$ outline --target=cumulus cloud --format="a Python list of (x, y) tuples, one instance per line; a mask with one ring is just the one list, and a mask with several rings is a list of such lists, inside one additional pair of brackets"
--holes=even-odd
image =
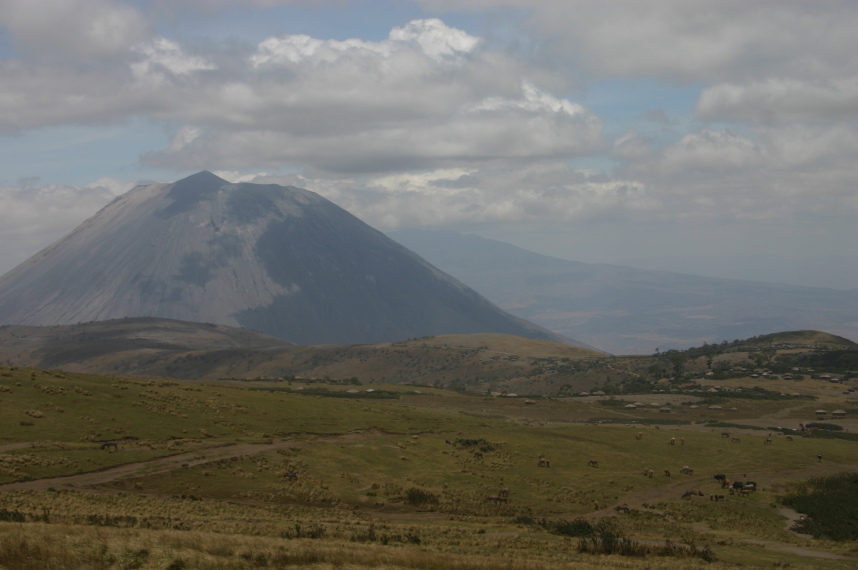
[[(392, 24), (386, 37), (335, 39), (298, 34), (190, 41), (177, 30), (145, 21), (165, 11), (194, 19), (202, 11), (288, 4), (293, 0), (190, 0), (179, 7), (173, 2), (136, 3), (107, 0), (65, 0), (38, 11), (46, 3), (0, 0), (0, 32), (9, 47), (0, 60), (0, 133), (19, 133), (35, 127), (143, 119), (163, 126), (167, 143), (140, 149), (143, 166), (182, 170), (210, 168), (235, 181), (268, 181), (304, 187), (321, 193), (374, 225), (385, 228), (458, 224), (579, 224), (601, 220), (697, 223), (740, 219), (793, 221), (824, 213), (842, 222), (857, 213), (855, 160), (858, 156), (858, 65), (854, 2), (844, 0), (783, 2), (779, 0), (698, 2), (675, 0), (593, 2), (585, 0), (420, 0), (428, 17), (448, 10), (514, 8), (511, 12), (493, 12), (483, 37), (431, 17)], [(7, 187), (0, 206), (33, 223), (34, 235), (45, 235), (39, 222), (23, 206), (78, 195), (80, 209), (92, 213), (114, 190), (57, 189), (26, 190), (21, 186), (17, 199)], [(498, 33), (492, 26), (512, 13), (517, 17)], [(608, 94), (613, 83), (622, 84), (624, 93)], [(608, 101), (594, 101), (595, 93), (607, 93)], [(290, 175), (247, 174), (263, 170)], [(594, 78), (601, 86), (588, 93)]]
[(285, 36), (265, 39), (248, 59), (255, 75), (195, 88), (193, 104), (174, 109), (175, 118), (186, 122), (169, 147), (146, 155), (147, 163), (165, 167), (203, 168), (212, 163), (224, 168), (248, 168), (288, 164), (337, 173), (365, 173), (443, 166), (496, 159), (567, 158), (589, 154), (603, 146), (601, 121), (584, 106), (551, 94), (523, 77), (520, 64), (497, 53), (479, 51), (479, 39), (432, 19), (414, 21), (392, 31), (388, 39), (377, 43), (359, 40), (325, 41), (305, 36)]

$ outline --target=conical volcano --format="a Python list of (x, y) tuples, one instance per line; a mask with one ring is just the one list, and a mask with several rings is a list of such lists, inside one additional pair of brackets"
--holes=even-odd
[(230, 183), (205, 170), (175, 183), (139, 186), (122, 195), (63, 238), (0, 278), (0, 324), (57, 325), (130, 317), (158, 317), (245, 327), (301, 344), (362, 344), (454, 333), (498, 332), (530, 337), (569, 341), (544, 329), (503, 312), (481, 296), (331, 202), (308, 190), (276, 185)]

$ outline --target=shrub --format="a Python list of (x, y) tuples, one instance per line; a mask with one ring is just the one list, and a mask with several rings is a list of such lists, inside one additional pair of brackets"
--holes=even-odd
[(414, 487), (410, 487), (405, 494), (405, 499), (408, 504), (420, 506), (421, 505), (434, 504), (438, 504), (439, 502), (438, 496), (431, 492)]
[(858, 473), (843, 473), (835, 475), (811, 478), (807, 483), (800, 486), (795, 493), (781, 498), (781, 502), (807, 516), (802, 520), (797, 522), (794, 529), (818, 537), (841, 541), (858, 539), (858, 503), (854, 500), (858, 493)]

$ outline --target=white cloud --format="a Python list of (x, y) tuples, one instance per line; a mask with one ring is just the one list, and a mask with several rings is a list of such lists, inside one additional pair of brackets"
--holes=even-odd
[(469, 35), (463, 31), (448, 27), (439, 19), (413, 20), (401, 28), (395, 28), (390, 32), (389, 39), (395, 42), (412, 42), (418, 45), (425, 54), (437, 61), (453, 58), (473, 51), (479, 42), (478, 38)]
[(132, 63), (131, 68), (137, 78), (141, 78), (152, 73), (161, 73), (165, 71), (173, 75), (182, 76), (198, 71), (215, 69), (215, 65), (203, 58), (186, 55), (179, 44), (166, 38), (158, 37), (147, 43), (135, 46), (134, 50), (144, 56), (143, 61)]
[(264, 40), (248, 58), (254, 73), (193, 87), (193, 98), (173, 95), (177, 103), (163, 115), (185, 123), (169, 148), (146, 154), (148, 164), (178, 168), (206, 168), (213, 163), (222, 168), (272, 167), (285, 164), (338, 173), (378, 172), (459, 165), (476, 161), (554, 157), (564, 159), (591, 153), (602, 147), (602, 123), (585, 107), (549, 93), (521, 75), (526, 71), (515, 61), (496, 53), (478, 50), (479, 39), (434, 20), (416, 20), (392, 31), (388, 40), (373, 43), (359, 40), (324, 41), (305, 36), (285, 36)]

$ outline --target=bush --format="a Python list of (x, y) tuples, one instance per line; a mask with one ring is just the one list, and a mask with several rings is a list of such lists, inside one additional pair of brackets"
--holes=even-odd
[(794, 530), (833, 540), (842, 541), (858, 539), (858, 502), (854, 501), (858, 493), (858, 473), (843, 473), (835, 475), (811, 478), (807, 483), (800, 486), (796, 492), (781, 499), (782, 503), (805, 515), (804, 519), (796, 523)]
[(816, 429), (830, 431), (842, 431), (843, 427), (839, 425), (834, 424), (814, 422), (815, 423), (808, 423), (805, 427), (809, 429)]
[(439, 503), (438, 496), (431, 492), (414, 487), (407, 489), (405, 495), (405, 499), (408, 504), (420, 506), (420, 505), (435, 504)]

